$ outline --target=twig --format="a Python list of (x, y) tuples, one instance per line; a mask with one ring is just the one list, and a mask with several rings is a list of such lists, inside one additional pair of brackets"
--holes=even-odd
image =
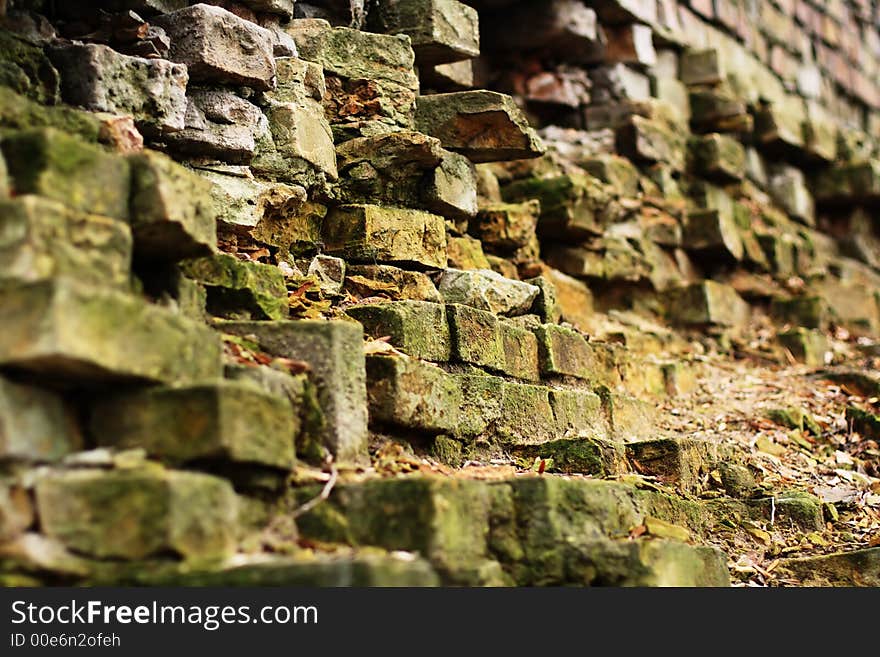
[(771, 515), (770, 524), (771, 528), (774, 525), (775, 521), (776, 509), (775, 496), (771, 496)]
[(330, 477), (318, 495), (305, 503), (293, 511), (291, 515), (294, 519), (299, 517), (312, 510), (319, 504), (328, 498), (338, 478), (338, 471), (335, 465), (330, 463), (331, 470)]

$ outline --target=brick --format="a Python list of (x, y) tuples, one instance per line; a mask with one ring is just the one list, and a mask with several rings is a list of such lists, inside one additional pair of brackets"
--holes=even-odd
[(357, 320), (363, 325), (365, 333), (373, 338), (388, 337), (391, 344), (405, 353), (415, 358), (439, 362), (449, 361), (451, 354), (451, 347), (449, 329), (444, 304), (424, 301), (405, 300), (386, 303), (374, 303), (352, 306), (346, 309), (347, 314)]
[(21, 385), (0, 377), (0, 462), (51, 462), (84, 448), (84, 440), (73, 409), (59, 395), (36, 387)]
[(586, 338), (578, 332), (561, 326), (550, 324), (545, 324), (533, 330), (538, 340), (542, 372), (546, 375), (570, 376), (590, 381), (597, 381), (597, 363), (592, 349)]

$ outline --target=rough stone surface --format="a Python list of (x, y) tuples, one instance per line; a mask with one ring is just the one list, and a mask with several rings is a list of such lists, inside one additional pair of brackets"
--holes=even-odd
[(306, 320), (275, 322), (223, 322), (219, 325), (223, 331), (255, 340), (265, 350), (275, 355), (307, 361), (318, 390), (318, 400), (326, 421), (320, 436), (321, 441), (340, 462), (363, 462), (366, 457), (367, 423), (366, 384), (363, 344), (363, 330), (357, 323), (342, 321), (317, 321)]
[(362, 324), (366, 333), (374, 338), (388, 337), (391, 344), (412, 357), (437, 362), (444, 362), (449, 360), (451, 353), (449, 331), (444, 304), (407, 300), (388, 303), (365, 304), (351, 307), (345, 312)]
[(438, 289), (445, 302), (452, 304), (460, 304), (502, 315), (520, 315), (529, 311), (539, 292), (536, 286), (521, 282), (507, 279), (493, 271), (485, 270), (462, 271), (448, 268), (441, 277)]
[(0, 461), (46, 462), (55, 460), (83, 448), (83, 439), (72, 409), (58, 396), (46, 390), (14, 383), (4, 378), (0, 378)]

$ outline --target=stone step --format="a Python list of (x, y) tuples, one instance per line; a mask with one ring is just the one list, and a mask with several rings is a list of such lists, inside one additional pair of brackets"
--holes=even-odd
[[(587, 480), (570, 480), (548, 477), (528, 477), (494, 483), (421, 477), (408, 477), (336, 487), (325, 505), (300, 518), (299, 527), (304, 536), (354, 545), (372, 544), (389, 549), (415, 551), (432, 563), (444, 582), (470, 585), (497, 582), (520, 585), (536, 585), (636, 583), (642, 585), (728, 585), (725, 555), (713, 548), (697, 547), (661, 538), (620, 541), (662, 505), (663, 494), (639, 491), (620, 484)], [(639, 566), (631, 568), (620, 566), (631, 559)], [(681, 521), (674, 512), (668, 522)], [(689, 530), (679, 527), (677, 532), (686, 536)]]
[(294, 466), (294, 445), (300, 429), (299, 417), (294, 412), (289, 399), (264, 392), (249, 382), (220, 381), (187, 386), (154, 387), (141, 391), (104, 396), (90, 408), (90, 434), (98, 445), (122, 449), (143, 448), (148, 455), (173, 464), (237, 464), (243, 466), (259, 466), (289, 472)]
[(54, 385), (94, 385), (112, 382), (139, 381), (174, 383), (219, 377), (221, 373), (220, 340), (210, 329), (168, 309), (151, 304), (138, 297), (110, 289), (92, 286), (61, 277), (51, 280), (0, 289), (0, 313), (4, 318), (5, 329), (0, 335), (0, 366), (50, 378)]
[(880, 586), (880, 546), (818, 556), (781, 560), (779, 577), (790, 577), (794, 583), (800, 586), (814, 586), (875, 587)]

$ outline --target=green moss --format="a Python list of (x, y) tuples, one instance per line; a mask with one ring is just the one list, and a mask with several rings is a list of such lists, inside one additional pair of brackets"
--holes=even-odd
[(42, 49), (6, 30), (0, 29), (0, 86), (9, 88), (38, 102), (46, 104), (54, 104), (58, 101), (60, 84), (58, 71), (54, 68)]
[(445, 307), (441, 304), (419, 301), (406, 300), (388, 303), (368, 304), (349, 307), (346, 311), (348, 315), (359, 321), (364, 327), (365, 332), (374, 338), (389, 337), (392, 345), (413, 357), (433, 361), (449, 361), (451, 354), (450, 336)]

